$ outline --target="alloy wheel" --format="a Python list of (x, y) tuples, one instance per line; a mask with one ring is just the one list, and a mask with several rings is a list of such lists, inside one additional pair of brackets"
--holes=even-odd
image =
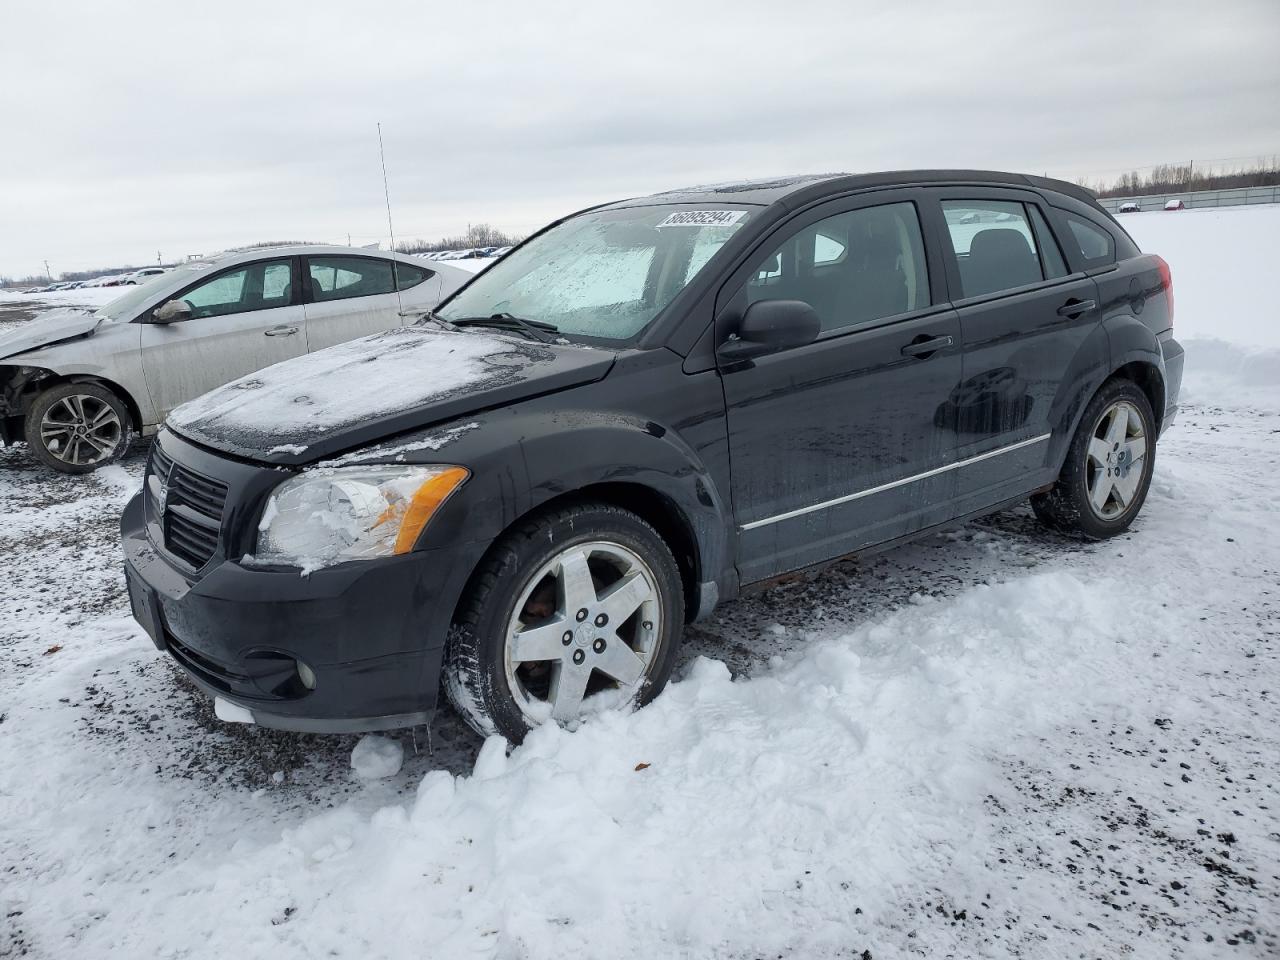
[(627, 547), (603, 540), (570, 546), (543, 565), (527, 583), (508, 622), (504, 639), (506, 679), (516, 704), (530, 722), (539, 723), (549, 719), (568, 724), (598, 704), (609, 707), (633, 701), (657, 660), (663, 612), (655, 574), (643, 559)]
[(123, 425), (112, 406), (97, 397), (80, 393), (61, 398), (53, 403), (40, 421), (40, 440), (51, 455), (64, 462), (76, 466), (86, 466), (110, 459), (122, 439)]
[(1104, 520), (1114, 520), (1125, 512), (1139, 492), (1145, 466), (1148, 442), (1142, 418), (1136, 406), (1129, 401), (1119, 400), (1106, 408), (1095, 425), (1087, 450), (1086, 485), (1090, 507), (1096, 516)]

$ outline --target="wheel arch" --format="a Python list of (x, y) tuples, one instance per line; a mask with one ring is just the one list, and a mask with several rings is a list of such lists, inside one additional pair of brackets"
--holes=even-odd
[(1118, 367), (1104, 382), (1116, 379), (1126, 379), (1136, 384), (1146, 396), (1151, 406), (1155, 423), (1155, 436), (1160, 436), (1165, 409), (1165, 381), (1160, 367), (1149, 359), (1134, 359)]
[(89, 374), (74, 374), (64, 375), (52, 373), (48, 377), (40, 379), (38, 393), (50, 387), (68, 383), (77, 384), (92, 384), (100, 386), (110, 391), (124, 403), (132, 422), (132, 427), (135, 432), (140, 434), (143, 428), (141, 410), (135, 398), (121, 385), (105, 377)]

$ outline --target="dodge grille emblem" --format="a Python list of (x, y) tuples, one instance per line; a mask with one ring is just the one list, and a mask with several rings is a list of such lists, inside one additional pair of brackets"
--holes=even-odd
[(156, 476), (159, 488), (156, 498), (157, 514), (163, 518), (167, 508), (167, 502), (169, 491), (169, 484), (172, 467), (162, 473), (157, 471)]

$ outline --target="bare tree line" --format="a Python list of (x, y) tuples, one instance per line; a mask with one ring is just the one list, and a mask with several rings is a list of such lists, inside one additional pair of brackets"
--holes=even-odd
[(523, 239), (521, 235), (510, 234), (488, 224), (475, 224), (470, 226), (466, 233), (458, 236), (442, 238), (433, 242), (421, 240), (408, 241), (397, 243), (396, 248), (398, 252), (409, 254), (489, 247), (500, 247), (513, 245)]
[(1198, 167), (1195, 162), (1158, 164), (1143, 171), (1135, 170), (1124, 174), (1112, 182), (1092, 182), (1081, 180), (1077, 182), (1100, 198), (1143, 196), (1182, 192), (1244, 188), (1280, 185), (1280, 157), (1260, 158), (1249, 166), (1238, 166), (1232, 169), (1216, 168), (1209, 165)]

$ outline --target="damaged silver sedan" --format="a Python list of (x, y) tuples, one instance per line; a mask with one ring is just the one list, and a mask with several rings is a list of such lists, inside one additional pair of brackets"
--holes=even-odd
[(40, 461), (65, 473), (87, 473), (120, 457), (135, 434), (152, 434), (173, 408), (216, 387), (277, 362), (398, 326), (430, 309), (471, 278), (467, 271), (396, 254), (333, 246), (288, 246), (256, 249), (183, 265), (137, 287), (100, 309), (74, 308), (54, 310), (0, 338), (0, 440), (6, 445), (25, 441)]

